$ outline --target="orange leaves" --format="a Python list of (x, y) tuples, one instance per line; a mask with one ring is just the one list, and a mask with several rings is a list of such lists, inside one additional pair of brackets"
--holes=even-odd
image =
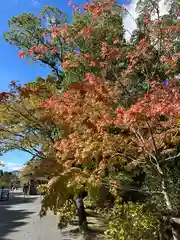
[(29, 49), (29, 54), (31, 55), (35, 54), (34, 55), (38, 54), (42, 55), (40, 54), (46, 54), (50, 49), (47, 47), (43, 45), (40, 45), (36, 46), (31, 47), (30, 51)]
[(78, 67), (79, 64), (75, 62), (65, 61), (61, 63), (61, 66), (65, 69), (71, 68), (75, 68)]
[(115, 45), (120, 43), (119, 39), (115, 39), (113, 42), (114, 45), (115, 43)]
[(78, 59), (84, 62), (86, 62), (90, 65), (88, 66), (94, 67), (103, 65), (101, 66), (103, 67), (106, 65), (103, 63), (99, 63), (99, 61), (89, 54), (87, 53), (84, 54), (80, 54), (78, 57)]
[[(110, 89), (106, 86), (102, 86), (98, 83), (94, 84), (86, 83), (81, 84), (72, 84), (68, 91), (61, 96), (53, 97), (44, 103), (42, 106), (52, 111), (53, 120), (57, 123), (67, 127), (67, 135), (62, 139), (56, 142), (55, 146), (57, 153), (57, 158), (65, 168), (73, 166), (77, 164), (85, 164), (91, 162), (93, 159), (102, 154), (102, 160), (111, 153), (115, 154), (112, 150), (112, 146), (115, 142), (112, 140), (116, 137), (108, 135), (105, 126), (112, 123), (111, 114), (112, 100), (110, 93)], [(99, 175), (103, 168), (103, 161), (99, 166)]]
[(85, 76), (85, 78), (88, 82), (94, 84), (92, 83), (96, 83), (96, 78), (94, 74), (90, 73), (86, 73)]
[[(167, 86), (158, 85), (153, 83), (151, 90), (141, 98), (135, 101), (140, 92), (135, 96), (131, 94), (134, 103), (128, 110), (121, 107), (114, 109), (119, 102), (120, 94), (115, 96), (114, 91), (114, 87), (110, 87), (99, 77), (105, 73), (115, 73), (117, 75), (116, 80), (120, 83), (125, 82), (125, 87), (122, 86), (121, 93), (132, 80), (130, 72), (133, 76), (133, 87), (138, 91), (141, 84), (141, 80), (148, 79), (155, 79), (159, 69), (163, 69), (169, 74), (174, 73), (176, 69), (176, 64), (179, 57), (179, 53), (172, 54), (166, 51), (173, 50), (174, 42), (168, 34), (174, 31), (179, 32), (178, 24), (169, 27), (168, 31), (162, 30), (162, 36), (160, 36), (159, 26), (163, 26), (160, 20), (155, 24), (151, 20), (150, 16), (144, 16), (144, 36), (138, 43), (136, 38), (133, 44), (128, 44), (119, 33), (121, 30), (121, 22), (117, 13), (119, 9), (113, 8), (115, 1), (113, 0), (104, 1), (96, 1), (85, 5), (84, 8), (88, 13), (88, 21), (79, 21), (79, 15), (70, 26), (65, 26), (61, 28), (51, 28), (53, 38), (60, 36), (67, 43), (70, 39), (74, 41), (74, 46), (69, 53), (64, 56), (64, 61), (61, 66), (67, 71), (67, 78), (75, 80), (76, 75), (80, 82), (71, 84), (66, 92), (52, 97), (44, 102), (41, 106), (52, 113), (53, 122), (64, 127), (66, 134), (54, 146), (57, 152), (57, 159), (67, 168), (79, 164), (91, 163), (93, 171), (97, 170), (102, 173), (106, 166), (119, 158), (120, 151), (126, 153), (130, 144), (136, 146), (133, 154), (138, 155), (141, 147), (148, 147), (152, 150), (152, 144), (137, 141), (135, 142), (133, 134), (129, 133), (123, 135), (119, 128), (125, 126), (128, 130), (133, 128), (137, 130), (147, 128), (144, 123), (149, 122), (155, 131), (159, 125), (159, 119), (160, 115), (166, 115), (169, 119), (168, 125), (173, 124), (180, 114), (180, 91), (173, 83)], [(43, 54), (50, 51), (57, 54), (56, 49), (48, 49), (34, 46), (31, 52), (37, 54)], [(119, 131), (118, 135), (107, 132), (107, 126), (117, 127)], [(112, 19), (106, 19), (107, 14), (112, 14)], [(152, 62), (157, 66), (151, 68)], [(73, 53), (75, 47), (79, 50)], [(111, 20), (115, 21), (114, 26)], [(138, 87), (135, 82), (139, 82)], [(124, 97), (129, 98), (128, 94)], [(75, 4), (73, 9), (76, 10)]]
[(102, 43), (101, 51), (101, 55), (102, 59), (109, 59), (107, 60), (118, 59), (121, 55), (121, 53), (119, 49), (114, 47), (109, 46), (105, 41), (104, 43)]
[(180, 30), (180, 22), (176, 22), (178, 23), (175, 25), (170, 26), (166, 27), (163, 29), (165, 33), (169, 33), (178, 32), (179, 34)]
[(78, 34), (79, 36), (83, 36), (84, 38), (89, 37), (91, 36), (94, 30), (93, 27), (89, 26), (81, 30)]
[[(77, 124), (79, 121), (81, 125), (82, 124), (84, 120), (83, 119), (87, 117), (91, 119), (93, 112), (91, 111), (96, 111), (93, 106), (98, 106), (99, 110), (104, 108), (105, 106), (109, 106), (110, 97), (107, 89), (97, 82), (94, 86), (94, 82), (92, 83), (78, 83), (72, 84), (69, 86), (69, 90), (61, 96), (57, 97), (53, 97), (43, 103), (42, 104), (41, 106), (46, 108), (49, 109), (54, 109), (57, 120), (59, 119), (59, 121), (63, 121), (67, 124), (71, 123), (71, 125), (75, 124), (77, 119)], [(92, 75), (87, 74), (87, 77), (90, 77), (90, 81), (91, 79)], [(74, 123), (70, 121), (74, 119)]]
[(52, 34), (52, 37), (55, 38), (58, 36), (60, 36), (64, 37), (68, 35), (68, 28), (66, 27), (69, 27), (65, 25), (64, 28), (59, 28), (51, 27), (51, 30), (50, 30)]
[(93, 17), (97, 17), (101, 15), (104, 12), (108, 10), (111, 10), (112, 5), (115, 4), (115, 0), (104, 0), (103, 2), (99, 2), (94, 4), (89, 5), (88, 8), (88, 9), (91, 13)]

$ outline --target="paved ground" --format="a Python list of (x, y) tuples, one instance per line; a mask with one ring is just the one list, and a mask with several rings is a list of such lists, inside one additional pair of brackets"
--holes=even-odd
[(37, 196), (34, 197), (28, 196), (25, 200), (21, 193), (15, 193), (8, 202), (2, 201), (0, 203), (0, 240), (72, 240), (77, 238), (69, 236), (64, 236), (61, 231), (57, 230), (56, 223), (56, 217), (49, 214), (49, 215), (41, 219), (40, 219), (38, 215), (40, 208), (40, 198)]

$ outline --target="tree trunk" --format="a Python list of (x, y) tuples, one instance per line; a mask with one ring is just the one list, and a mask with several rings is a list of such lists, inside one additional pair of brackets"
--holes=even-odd
[[(171, 211), (172, 211), (172, 207), (167, 191), (166, 185), (164, 180), (163, 178), (161, 183), (162, 189), (162, 194), (163, 194), (167, 209)], [(179, 239), (178, 235), (179, 235), (177, 231), (171, 223), (172, 234), (173, 240), (177, 240)], [(174, 220), (171, 216), (171, 221), (174, 222)]]
[(79, 220), (79, 226), (81, 230), (87, 230), (88, 227), (87, 224), (86, 214), (84, 206), (83, 198), (80, 196), (78, 195), (74, 197), (74, 200), (76, 205), (77, 213)]
[[(159, 163), (159, 154), (158, 149), (156, 145), (155, 138), (154, 138), (152, 129), (149, 123), (147, 121), (147, 127), (148, 125), (149, 132), (151, 136), (152, 142), (154, 149), (155, 155), (154, 157), (155, 163), (153, 163), (153, 167), (155, 166), (158, 173), (159, 173), (159, 177), (161, 178), (161, 185), (162, 191), (161, 191), (163, 195), (167, 210), (173, 211), (172, 206), (169, 196), (165, 180), (165, 175)], [(178, 236), (179, 234), (175, 227), (174, 227), (172, 223), (175, 222), (175, 219), (171, 217), (170, 218), (171, 223), (172, 239), (174, 240), (178, 240), (179, 238)]]
[(164, 235), (164, 225), (161, 221), (160, 224), (159, 233), (158, 240), (165, 240)]

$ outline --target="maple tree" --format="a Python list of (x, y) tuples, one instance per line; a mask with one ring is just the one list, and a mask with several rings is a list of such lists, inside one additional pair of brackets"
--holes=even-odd
[[(145, 179), (141, 182), (141, 186), (136, 187), (136, 192), (149, 193), (148, 203), (155, 207), (153, 214), (161, 223), (163, 227), (170, 226), (173, 240), (178, 240), (178, 232), (174, 224), (178, 224), (176, 211), (180, 208), (177, 200), (180, 187), (178, 182), (179, 166), (179, 123), (180, 109), (179, 104), (180, 96), (178, 75), (180, 71), (179, 52), (179, 38), (180, 24), (177, 11), (172, 13), (173, 4), (170, 10), (172, 19), (168, 16), (159, 16), (159, 6), (152, 1), (150, 5), (143, 1), (144, 5), (137, 20), (138, 28), (133, 34), (129, 43), (124, 37), (123, 18), (124, 14), (128, 14), (127, 10), (112, 0), (105, 1), (93, 1), (83, 6), (84, 11), (80, 11), (80, 7), (73, 5), (74, 13), (72, 24), (52, 27), (49, 33), (54, 40), (62, 37), (69, 47), (61, 64), (64, 69), (64, 80), (61, 90), (55, 89), (49, 93), (47, 85), (45, 90), (46, 98), (42, 97), (41, 93), (42, 85), (32, 92), (38, 96), (38, 109), (39, 113), (37, 123), (47, 123), (45, 128), (50, 129), (51, 136), (54, 124), (61, 133), (59, 138), (54, 137), (50, 145), (53, 153), (53, 162), (50, 158), (48, 162), (58, 168), (57, 172), (47, 167), (47, 172), (52, 173), (52, 178), (47, 187), (47, 191), (42, 203), (41, 216), (43, 216), (49, 208), (56, 213), (60, 212), (61, 220), (65, 220), (62, 212), (70, 210), (66, 223), (70, 220), (75, 212), (73, 205), (74, 201), (79, 215), (79, 225), (87, 227), (87, 222), (83, 202), (83, 196), (85, 189), (89, 192), (94, 188), (98, 196), (100, 195), (98, 191), (102, 185), (106, 186), (113, 196), (118, 197), (122, 189), (132, 184), (132, 179), (128, 179), (127, 172), (133, 175), (139, 167), (145, 174)], [(28, 49), (27, 54), (34, 52), (46, 54), (52, 50), (35, 46), (31, 49)], [(159, 235), (163, 237), (166, 229), (159, 231)], [(31, 93), (31, 88), (25, 89), (25, 94)], [(152, 228), (146, 234), (151, 237)], [(46, 148), (42, 148), (41, 153), (46, 152)], [(48, 151), (51, 140), (48, 140)], [(154, 19), (154, 12), (158, 15)], [(43, 141), (47, 141), (48, 134)], [(122, 238), (128, 239), (125, 234)], [(4, 98), (7, 94), (1, 94)], [(22, 146), (23, 142), (18, 142)]]
[[(176, 75), (179, 71), (179, 25), (178, 12), (172, 20), (167, 17), (160, 16), (154, 17), (154, 11), (159, 11), (158, 5), (152, 3), (150, 14), (147, 13), (148, 9), (141, 12), (136, 22), (139, 27), (138, 35), (135, 30), (132, 36), (131, 43), (125, 40), (124, 34), (127, 30), (123, 28), (123, 16), (128, 14), (127, 9), (117, 4), (116, 1), (92, 1), (90, 5), (79, 6), (73, 5), (74, 13), (72, 24), (68, 24), (64, 28), (56, 29), (56, 35), (59, 36), (63, 35), (68, 44), (70, 44), (74, 50), (67, 53), (62, 65), (65, 71), (65, 77), (64, 82), (70, 83), (84, 80), (85, 74), (89, 72), (105, 80), (109, 80), (115, 82), (121, 86), (124, 92), (121, 99), (126, 105), (132, 102), (132, 98), (136, 97), (148, 88), (148, 80), (153, 79), (161, 82)], [(165, 46), (168, 46), (168, 54)]]
[[(79, 170), (82, 174), (87, 174), (86, 178), (82, 175), (84, 180), (80, 180), (86, 182), (93, 179), (93, 182), (101, 182), (106, 170), (114, 165), (118, 161), (121, 165), (125, 164), (130, 167), (134, 165), (141, 165), (150, 176), (156, 166), (155, 178), (162, 177), (161, 182), (156, 181), (156, 188), (161, 184), (159, 194), (164, 196), (166, 206), (165, 209), (172, 212), (172, 204), (169, 204), (168, 193), (165, 181), (165, 173), (162, 173), (158, 162), (162, 160), (164, 165), (167, 159), (174, 159), (180, 156), (177, 154), (163, 159), (159, 155), (165, 156), (162, 147), (164, 144), (169, 151), (164, 135), (168, 128), (168, 138), (178, 131), (177, 117), (179, 116), (179, 83), (177, 80), (175, 86), (173, 85), (176, 79), (169, 79), (179, 73), (179, 53), (176, 48), (177, 39), (179, 30), (179, 20), (177, 20), (174, 26), (166, 26), (163, 19), (154, 20), (147, 16), (144, 16), (145, 37), (132, 47), (132, 51), (124, 52), (129, 61), (127, 68), (119, 70), (119, 74), (115, 82), (115, 89), (119, 86), (119, 92), (115, 101), (111, 95), (113, 95), (113, 88), (108, 89), (108, 84), (106, 87), (107, 78), (97, 72), (93, 71), (93, 67), (99, 64), (103, 56), (101, 51), (101, 58), (98, 56), (93, 56), (93, 51), (90, 47), (93, 42), (97, 41), (94, 24), (99, 24), (106, 13), (114, 10), (114, 1), (93, 3), (87, 7), (87, 16), (88, 21), (89, 13), (92, 18), (92, 22), (81, 30), (78, 28), (79, 35), (76, 34), (78, 40), (88, 37), (85, 41), (88, 46), (85, 54), (91, 53), (91, 61), (88, 67), (88, 71), (81, 67), (80, 59), (86, 59), (87, 55), (83, 56), (84, 52), (67, 56), (67, 60), (64, 62), (65, 74), (70, 78), (71, 71), (77, 74), (80, 80), (85, 82), (77, 84), (72, 84), (69, 90), (62, 96), (53, 97), (42, 105), (49, 109), (54, 109), (54, 120), (68, 126), (68, 134), (66, 138), (57, 142), (55, 145), (57, 152), (57, 160), (64, 165), (64, 169), (71, 167), (78, 166)], [(120, 96), (124, 97), (123, 90), (127, 88), (118, 81), (120, 76), (124, 79), (131, 81), (132, 77), (136, 76), (140, 70), (144, 77), (143, 81), (147, 84), (146, 90), (147, 92), (142, 100), (137, 100), (139, 96), (142, 96), (142, 90), (134, 96), (130, 109), (124, 109), (121, 107), (116, 108), (117, 118), (113, 120), (113, 107), (121, 103)], [(120, 49), (112, 47), (107, 38), (103, 43), (103, 47), (107, 65), (112, 69), (111, 57), (119, 61), (119, 56), (123, 53)], [(109, 134), (105, 125), (114, 125), (121, 129), (122, 125), (129, 132), (126, 137), (122, 134)], [(156, 62), (151, 68), (149, 63), (159, 54)], [(157, 150), (155, 147), (154, 135), (160, 142)], [(67, 38), (69, 40), (73, 24), (68, 28)], [(173, 238), (177, 239), (175, 230), (172, 226)], [(168, 118), (161, 127), (161, 118)], [(175, 150), (177, 138), (175, 137), (175, 143), (172, 143)], [(158, 151), (158, 158), (154, 155), (154, 151)], [(98, 46), (102, 45), (98, 37)], [(161, 35), (158, 35), (161, 28), (163, 29)], [(81, 14), (77, 13), (77, 20)], [(117, 180), (115, 185), (121, 184)], [(127, 98), (130, 95), (128, 88)], [(74, 178), (72, 183), (77, 184)], [(109, 47), (110, 53), (106, 55)], [(173, 30), (173, 36), (169, 35)], [(167, 53), (167, 45), (170, 44)], [(82, 51), (86, 51), (84, 45)], [(93, 59), (98, 63), (92, 63)], [(134, 131), (131, 130), (134, 123)], [(152, 163), (152, 157), (156, 163)], [(80, 175), (78, 175), (77, 181), (79, 181)], [(152, 188), (149, 192), (153, 193)], [(147, 126), (144, 126), (144, 120)], [(173, 217), (169, 218), (174, 221)], [(163, 78), (170, 78), (166, 80)]]
[[(122, 124), (126, 126), (131, 132), (131, 140), (137, 143), (138, 151), (142, 153), (139, 159), (136, 160), (136, 164), (142, 164), (147, 174), (146, 177), (152, 180), (154, 177), (155, 181), (147, 185), (149, 189), (155, 195), (161, 194), (157, 198), (157, 204), (158, 206), (163, 199), (164, 206), (159, 206), (161, 210), (169, 211), (169, 217), (171, 222), (178, 222), (176, 218), (173, 218), (173, 214), (177, 209), (176, 203), (179, 190), (179, 185), (176, 181), (177, 176), (179, 173), (179, 164), (180, 154), (178, 147), (180, 143), (179, 134), (179, 119), (180, 111), (179, 104), (180, 90), (178, 84), (180, 79), (172, 79), (168, 86), (164, 86), (155, 84), (146, 96), (138, 101), (129, 109), (117, 108), (117, 125)], [(173, 239), (178, 239), (176, 230), (172, 227)], [(170, 186), (174, 188), (171, 190)]]
[[(68, 172), (75, 167), (79, 169), (75, 176), (68, 180), (70, 185), (78, 186), (84, 184), (88, 186), (92, 184), (97, 186), (102, 183), (107, 184), (111, 187), (118, 188), (123, 187), (121, 182), (117, 173), (114, 180), (111, 176), (112, 168), (117, 166), (121, 169), (126, 168), (135, 168), (138, 164), (143, 168), (146, 173), (146, 178), (156, 178), (155, 183), (148, 184), (148, 192), (154, 195), (162, 195), (157, 201), (161, 201), (163, 195), (166, 202), (165, 212), (169, 211), (170, 216), (175, 213), (168, 199), (168, 195), (174, 195), (165, 185), (166, 181), (177, 177), (179, 171), (177, 167), (177, 173), (169, 172), (168, 162), (179, 158), (180, 154), (176, 151), (179, 138), (177, 135), (179, 128), (177, 116), (180, 114), (179, 103), (179, 86), (176, 86), (177, 81), (173, 82), (167, 87), (160, 84), (151, 88), (149, 95), (132, 105), (130, 109), (125, 109), (118, 107), (116, 110), (117, 117), (112, 117), (114, 103), (112, 98), (113, 94), (112, 90), (109, 92), (106, 86), (89, 84), (78, 85), (79, 90), (77, 90), (77, 85), (71, 87), (71, 89), (61, 96), (52, 97), (52, 98), (43, 103), (42, 107), (54, 110), (53, 120), (58, 123), (67, 126), (67, 137), (56, 142), (55, 147), (57, 152), (56, 157), (58, 162), (63, 165), (64, 171)], [(115, 129), (116, 126), (119, 133), (115, 134), (108, 130), (108, 125)], [(174, 196), (177, 201), (177, 191)], [(177, 190), (180, 186), (175, 184)], [(164, 212), (164, 207), (160, 210)]]

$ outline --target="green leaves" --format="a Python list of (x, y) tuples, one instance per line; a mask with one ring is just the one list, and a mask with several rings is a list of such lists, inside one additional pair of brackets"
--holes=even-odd
[[(59, 27), (63, 25), (63, 24), (67, 22), (67, 16), (58, 9), (54, 7), (47, 6), (42, 9), (41, 13), (37, 16), (31, 13), (24, 13), (17, 16), (13, 16), (9, 22), (8, 21), (10, 30), (4, 33), (4, 39), (9, 43), (15, 45), (19, 49), (23, 50), (26, 57), (34, 60), (35, 61), (39, 61), (44, 64), (50, 67), (56, 76), (62, 81), (62, 72), (60, 68), (60, 64), (63, 58), (64, 44), (63, 39), (59, 38), (54, 42), (51, 41), (50, 36), (51, 35), (50, 28), (53, 26)], [(52, 54), (50, 51), (39, 58), (33, 55), (31, 49), (34, 46), (41, 46), (57, 50), (58, 54)], [(46, 28), (46, 21), (49, 25), (49, 29)], [(45, 32), (45, 37), (44, 35)]]
[(110, 216), (109, 228), (105, 233), (105, 239), (112, 240), (134, 240), (138, 239), (143, 240), (156, 240), (158, 235), (157, 226), (159, 223), (155, 216), (152, 215), (146, 207), (145, 205), (135, 204), (131, 203), (122, 205), (120, 205), (117, 201), (110, 214)]
[(143, 90), (148, 91), (149, 89), (149, 84), (145, 82), (142, 84), (142, 86)]

